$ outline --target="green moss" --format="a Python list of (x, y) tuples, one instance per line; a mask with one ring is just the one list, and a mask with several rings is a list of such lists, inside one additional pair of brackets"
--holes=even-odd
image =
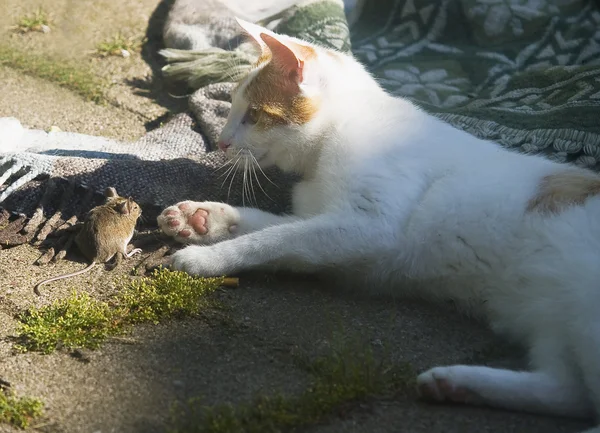
[(28, 52), (0, 43), (0, 64), (16, 70), (28, 75), (49, 81), (76, 93), (85, 99), (99, 103), (106, 103), (105, 91), (108, 84), (95, 75), (88, 69), (60, 59), (54, 59), (46, 55), (41, 55)]
[(106, 303), (98, 301), (92, 298), (85, 292), (79, 294), (74, 292), (69, 298), (57, 300), (49, 306), (38, 309), (34, 307), (28, 310), (19, 317), (20, 323), (17, 349), (23, 351), (32, 350), (49, 354), (61, 346), (67, 349), (82, 348), (96, 349), (108, 336), (122, 332), (120, 322), (116, 320), (113, 310)]
[(151, 277), (145, 277), (124, 284), (110, 303), (101, 302), (91, 297), (86, 293), (74, 293), (68, 298), (56, 301), (51, 305), (40, 308), (31, 308), (19, 316), (20, 324), (18, 331), (16, 349), (22, 351), (38, 351), (49, 354), (58, 348), (74, 349), (79, 348), (95, 349), (109, 337), (123, 333), (128, 325), (146, 322), (158, 323), (163, 320), (199, 315), (203, 310), (217, 305), (206, 297), (223, 283), (223, 278), (214, 278), (206, 279), (193, 277), (183, 272), (171, 271), (163, 268), (155, 270)]
[(192, 399), (184, 403), (176, 403), (172, 409), (172, 433), (262, 433), (279, 432), (319, 423), (338, 411), (348, 409), (352, 404), (374, 398), (388, 397), (413, 386), (415, 374), (409, 364), (398, 365), (391, 363), (387, 357), (377, 358), (370, 348), (361, 347), (359, 351), (354, 343), (339, 350), (335, 349), (329, 354), (310, 361), (303, 358), (299, 359), (300, 365), (311, 373), (314, 379), (312, 383), (304, 392), (297, 396), (285, 396), (280, 394), (272, 396), (257, 396), (252, 402), (238, 405), (223, 404), (211, 406), (204, 405), (201, 399)]
[(49, 31), (50, 19), (48, 14), (42, 9), (38, 8), (33, 14), (22, 17), (18, 21), (16, 26), (13, 27), (14, 30), (19, 33), (38, 32), (43, 32), (45, 33)]
[(8, 423), (20, 428), (27, 428), (33, 419), (34, 419), (42, 414), (43, 403), (37, 399), (29, 398), (18, 398), (8, 391), (0, 391), (0, 422), (4, 423)]
[(215, 302), (206, 296), (215, 291), (223, 282), (223, 278), (199, 278), (191, 276), (185, 272), (156, 269), (150, 278), (142, 278), (134, 281), (122, 291), (116, 302), (120, 305), (121, 313), (128, 323), (135, 323), (148, 322), (157, 323), (166, 319), (196, 316), (208, 308), (215, 307)]
[(119, 32), (113, 36), (113, 37), (99, 43), (96, 47), (96, 54), (101, 57), (113, 56), (128, 57), (132, 52), (137, 50), (140, 46), (141, 42), (138, 38), (130, 37), (126, 37)]

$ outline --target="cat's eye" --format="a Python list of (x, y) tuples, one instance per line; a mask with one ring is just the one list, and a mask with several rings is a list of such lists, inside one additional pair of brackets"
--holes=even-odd
[(255, 124), (259, 121), (260, 113), (258, 109), (254, 107), (250, 107), (246, 113), (242, 122), (243, 123)]

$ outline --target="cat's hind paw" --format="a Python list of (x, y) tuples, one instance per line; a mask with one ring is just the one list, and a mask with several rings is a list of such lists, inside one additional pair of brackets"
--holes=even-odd
[(417, 378), (417, 390), (420, 397), (427, 400), (441, 402), (449, 402), (467, 404), (480, 404), (480, 399), (478, 395), (470, 390), (465, 384), (460, 369), (460, 365), (455, 367), (439, 367), (433, 368), (421, 374)]
[(237, 231), (240, 217), (236, 209), (224, 203), (212, 202), (203, 202), (183, 201), (167, 208), (161, 213), (157, 219), (158, 224), (163, 233), (182, 243), (199, 244), (210, 244), (234, 237)]

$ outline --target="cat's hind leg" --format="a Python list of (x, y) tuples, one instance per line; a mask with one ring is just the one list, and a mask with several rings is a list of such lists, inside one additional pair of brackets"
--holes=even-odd
[(436, 367), (420, 374), (417, 379), (418, 392), (423, 398), (440, 402), (447, 402), (482, 405), (510, 410), (550, 415), (556, 415), (590, 419), (593, 415), (593, 409), (584, 389), (578, 382), (561, 380), (549, 373), (541, 371), (530, 372), (499, 369), (482, 366), (453, 365), (455, 366)]
[[(585, 386), (589, 393), (589, 398), (593, 405), (594, 409), (594, 415), (597, 421), (600, 421), (600, 322), (597, 318), (596, 308), (593, 308), (588, 314), (582, 313), (577, 319), (577, 321), (571, 324), (572, 336), (570, 340), (570, 346)], [(590, 431), (600, 433), (600, 425), (595, 429)], [(586, 306), (582, 306), (580, 310), (585, 313)]]

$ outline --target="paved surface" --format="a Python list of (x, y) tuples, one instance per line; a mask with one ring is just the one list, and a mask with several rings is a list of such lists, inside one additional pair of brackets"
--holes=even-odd
[[(207, 403), (246, 401), (257, 393), (300, 393), (309, 378), (292, 364), (290, 354), (293, 349), (313, 350), (328, 345), (333, 331), (342, 329), (347, 335), (363, 334), (375, 344), (382, 340), (391, 346), (395, 361), (409, 361), (417, 371), (439, 364), (479, 362), (494, 365), (519, 365), (519, 352), (494, 338), (484, 326), (460, 317), (451, 311), (410, 302), (360, 298), (313, 282), (289, 277), (242, 276), (241, 288), (220, 294), (228, 308), (231, 327), (209, 320), (189, 320), (135, 328), (129, 341), (112, 340), (97, 351), (86, 352), (87, 364), (61, 352), (50, 355), (13, 354), (7, 337), (14, 333), (14, 313), (33, 304), (42, 305), (67, 295), (73, 287), (83, 288), (100, 297), (114, 290), (114, 279), (128, 270), (130, 263), (109, 274), (97, 266), (90, 274), (44, 287), (46, 294), (41, 300), (30, 289), (39, 278), (81, 268), (81, 263), (65, 261), (54, 266), (38, 267), (32, 264), (41, 253), (29, 245), (8, 250), (0, 251), (0, 377), (11, 382), (18, 394), (39, 397), (46, 403), (45, 419), (37, 431), (70, 433), (115, 432), (147, 433), (164, 431), (171, 403), (178, 398), (202, 395)], [(90, 1), (48, 0), (42, 4), (56, 17), (52, 33), (9, 37), (10, 45), (89, 63), (96, 73), (115, 82), (109, 94), (113, 103), (100, 107), (46, 81), (18, 73), (6, 66), (0, 69), (0, 116), (16, 116), (28, 127), (46, 128), (54, 124), (65, 130), (135, 140), (168, 111), (181, 107), (181, 100), (170, 99), (159, 80), (151, 80), (154, 66), (149, 52), (126, 59), (90, 60), (88, 52), (100, 40), (120, 30), (143, 36), (149, 21), (156, 22), (162, 13), (157, 0), (123, 2), (118, 0)], [(485, 432), (575, 433), (586, 425), (575, 421), (456, 406), (427, 405), (417, 401), (413, 392), (390, 401), (381, 401), (348, 411), (343, 418), (334, 415), (322, 425), (306, 430), (319, 433), (354, 432), (480, 433)], [(4, 29), (20, 16), (35, 10), (38, 1), (4, 0), (7, 7), (0, 18), (0, 28)], [(8, 426), (0, 425), (0, 431), (17, 431)]]

